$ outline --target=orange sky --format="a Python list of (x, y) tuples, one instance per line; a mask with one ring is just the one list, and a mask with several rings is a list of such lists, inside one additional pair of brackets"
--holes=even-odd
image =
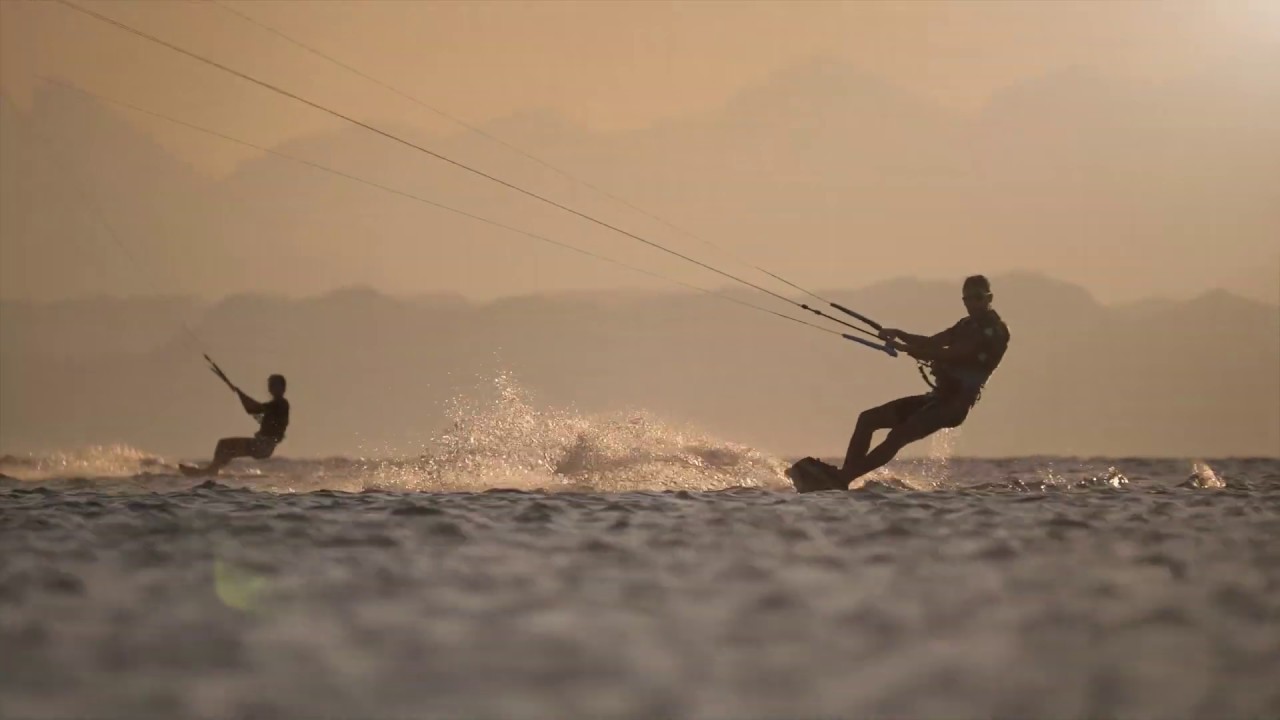
[[(617, 131), (713, 109), (739, 90), (782, 68), (815, 56), (833, 57), (957, 112), (976, 112), (996, 90), (1056, 69), (1081, 66), (1120, 76), (1160, 81), (1231, 57), (1241, 45), (1280, 41), (1280, 4), (1263, 1), (1227, 3), (903, 2), (672, 3), (668, 2), (323, 2), (231, 1), (225, 3), (465, 119), (480, 121), (530, 108), (547, 108), (591, 129)], [(5, 1), (3, 10), (3, 90), (22, 96), (32, 72), (57, 75), (139, 101), (162, 97), (169, 108), (186, 107), (212, 120), (238, 120), (234, 103), (261, 97), (241, 83), (51, 2)], [(321, 92), (335, 104), (357, 103), (378, 115), (422, 118), (424, 113), (259, 29), (210, 2), (137, 2), (114, 0), (83, 4), (236, 67), (261, 73), (294, 88)], [(280, 120), (274, 133), (302, 133), (330, 122), (308, 113)]]
[[(828, 58), (917, 99), (940, 117), (979, 118), (1002, 92), (1073, 69), (1129, 87), (1176, 88), (1187, 78), (1208, 78), (1209, 87), (1238, 81), (1253, 87), (1277, 83), (1275, 69), (1259, 62), (1280, 43), (1280, 2), (907, 2), (903, 3), (435, 2), (288, 2), (231, 2), (227, 4), (470, 122), (481, 123), (528, 111), (550, 113), (604, 137), (692, 121), (715, 114), (738, 95), (814, 58)], [(103, 94), (194, 121), (266, 145), (342, 132), (344, 124), (52, 2), (0, 1), (0, 91), (24, 108), (30, 102), (34, 74), (55, 76)], [(438, 132), (453, 128), (420, 108), (299, 49), (210, 2), (113, 2), (83, 4), (182, 46), (360, 117), (392, 126)], [(122, 113), (123, 117), (207, 177), (224, 178), (260, 154)], [(1239, 222), (1245, 231), (1209, 284), (1276, 254), (1276, 217), (1253, 205)], [(1218, 227), (1209, 221), (1226, 210), (1219, 202), (1197, 214), (1206, 229), (1169, 242), (1167, 272), (1184, 274), (1203, 265), (1208, 249), (1190, 246)], [(1094, 273), (1060, 242), (1009, 264), (1085, 282)], [(1114, 287), (1142, 264), (1135, 258), (1093, 278), (1095, 293)], [(982, 263), (1011, 257), (1014, 240), (1005, 238), (975, 252)], [(1261, 111), (1238, 122), (1273, 132), (1280, 120)], [(1115, 221), (1097, 232), (1118, 233), (1132, 220), (1096, 206), (1092, 211)], [(781, 250), (756, 241), (754, 258), (786, 263)], [(910, 273), (916, 268), (884, 259), (868, 272)], [(814, 247), (832, 247), (823, 232), (835, 238), (850, 228), (817, 228)], [(1152, 222), (1181, 196), (1171, 195), (1145, 211)], [(1124, 295), (1164, 291), (1138, 278)], [(1198, 182), (1225, 170), (1207, 166), (1187, 169)], [(992, 235), (997, 216), (974, 230), (975, 243)], [(938, 274), (955, 265), (945, 258), (919, 272)], [(1258, 165), (1249, 177), (1280, 177), (1270, 165)], [(352, 280), (375, 282), (394, 273), (381, 269)], [(876, 219), (871, 227), (891, 236), (896, 222)], [(843, 282), (842, 276), (813, 273), (816, 282)], [(736, 206), (758, 205), (760, 195), (743, 195)], [(403, 291), (411, 281), (401, 276), (386, 287)], [(1039, 199), (1030, 195), (1016, 199), (1024, 210)], [(1151, 254), (1156, 238), (1131, 254)], [(939, 228), (920, 227), (911, 239)], [(1090, 111), (1066, 105), (1064, 113)], [(323, 243), (308, 247), (323, 256)], [(1164, 177), (1152, 184), (1182, 182)]]

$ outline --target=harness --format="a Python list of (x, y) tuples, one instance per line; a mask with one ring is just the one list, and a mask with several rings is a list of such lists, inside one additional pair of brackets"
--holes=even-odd
[(932, 390), (936, 390), (937, 386), (929, 374), (934, 373), (931, 363), (921, 360), (917, 360), (917, 368), (920, 375), (924, 381)]

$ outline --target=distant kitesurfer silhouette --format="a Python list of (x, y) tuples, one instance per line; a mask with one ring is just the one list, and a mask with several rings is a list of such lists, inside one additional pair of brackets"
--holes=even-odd
[(229, 380), (219, 366), (206, 355), (211, 370), (236, 393), (245, 411), (260, 422), (260, 428), (253, 438), (243, 437), (224, 438), (218, 441), (211, 464), (203, 468), (187, 465), (179, 465), (182, 472), (189, 475), (213, 475), (232, 460), (241, 457), (251, 457), (255, 459), (269, 459), (278, 444), (283, 441), (289, 421), (290, 405), (285, 398), (286, 382), (283, 375), (273, 374), (268, 379), (268, 390), (272, 399), (264, 403), (259, 402), (248, 396)]
[[(861, 413), (850, 441), (843, 465), (839, 469), (813, 458), (805, 458), (787, 471), (799, 492), (849, 488), (851, 481), (885, 465), (903, 448), (940, 430), (959, 426), (980, 397), (981, 390), (1004, 356), (1010, 339), (1008, 327), (992, 307), (993, 294), (987, 277), (976, 275), (964, 279), (962, 297), (968, 315), (951, 327), (932, 336), (915, 335), (896, 329), (883, 329), (880, 334), (887, 344), (928, 365), (935, 380), (934, 389), (929, 393), (900, 398)], [(887, 438), (874, 449), (870, 448), (873, 432), (889, 428)]]

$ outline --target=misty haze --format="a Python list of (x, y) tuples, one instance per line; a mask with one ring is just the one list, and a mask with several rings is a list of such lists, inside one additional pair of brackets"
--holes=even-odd
[(800, 718), (1280, 717), (1280, 290), (1280, 5), (1269, 0), (1149, 2), (780, 1), (440, 2), (54, 0), (0, 3), (0, 706), (2, 717)]

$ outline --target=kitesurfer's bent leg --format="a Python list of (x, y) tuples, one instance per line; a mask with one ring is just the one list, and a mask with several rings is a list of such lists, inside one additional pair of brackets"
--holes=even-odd
[(847, 462), (840, 472), (840, 479), (846, 486), (854, 480), (887, 464), (906, 446), (940, 430), (959, 426), (967, 416), (970, 406), (962, 401), (925, 396), (929, 401), (902, 422), (891, 429), (884, 442), (852, 463)]
[(843, 463), (842, 472), (855, 465), (868, 455), (874, 432), (881, 429), (892, 428), (901, 424), (928, 404), (932, 398), (928, 395), (919, 395), (900, 398), (880, 406), (866, 410), (860, 414)]
[(207, 469), (208, 472), (215, 473), (232, 460), (241, 457), (256, 457), (259, 442), (257, 438), (237, 437), (239, 438), (224, 438), (218, 441), (212, 461)]

